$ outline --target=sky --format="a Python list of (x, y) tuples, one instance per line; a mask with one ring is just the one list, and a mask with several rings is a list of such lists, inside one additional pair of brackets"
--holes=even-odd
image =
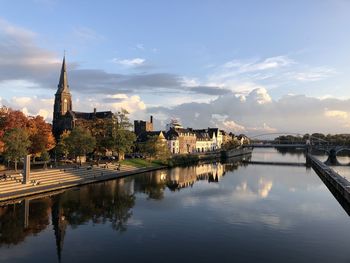
[(22, 111), (29, 115), (43, 115), (48, 121), (52, 121), (53, 101), (57, 87), (62, 59), (65, 51), (68, 71), (68, 80), (73, 98), (73, 111), (108, 110), (117, 111), (125, 107), (130, 113), (131, 119), (147, 119), (153, 114), (157, 129), (163, 129), (171, 119), (176, 118), (186, 127), (202, 128), (215, 126), (237, 134), (243, 133), (251, 135), (276, 132), (315, 133), (350, 133), (350, 0), (295, 0), (291, 1), (267, 0), (218, 1), (192, 0), (164, 1), (150, 0), (106, 1), (26, 0), (0, 0), (0, 104)]

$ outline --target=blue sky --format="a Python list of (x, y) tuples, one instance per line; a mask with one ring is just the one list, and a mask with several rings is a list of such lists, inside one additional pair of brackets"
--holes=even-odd
[[(345, 132), (349, 124), (347, 102), (350, 96), (350, 33), (350, 0), (290, 1), (116, 1), (0, 0), (0, 35), (3, 51), (0, 55), (0, 70), (4, 69), (0, 77), (0, 96), (3, 104), (22, 109), (30, 114), (44, 113), (50, 119), (52, 110), (49, 99), (53, 98), (59, 75), (59, 66), (64, 50), (66, 50), (71, 88), (75, 101), (73, 107), (77, 110), (89, 110), (93, 107), (115, 110), (121, 107), (128, 108), (134, 118), (144, 118), (153, 113), (160, 128), (171, 118), (178, 118), (187, 126), (203, 126), (216, 125), (232, 131), (252, 133), (261, 131), (286, 129), (301, 132), (319, 129), (325, 132)], [(283, 108), (285, 101), (312, 105), (317, 102), (318, 112), (311, 116), (312, 121)], [(292, 119), (304, 118), (303, 122), (314, 126), (294, 123), (283, 123), (283, 118), (275, 116), (277, 111), (282, 111)], [(213, 105), (231, 96), (226, 108), (218, 110)], [(255, 108), (259, 112), (247, 114), (245, 108), (249, 102), (249, 109)], [(181, 111), (186, 109), (197, 114), (190, 117)], [(239, 104), (233, 113), (230, 109), (233, 102)], [(333, 127), (325, 126), (326, 121), (334, 122)], [(6, 74), (6, 67), (10, 63), (11, 71)]]

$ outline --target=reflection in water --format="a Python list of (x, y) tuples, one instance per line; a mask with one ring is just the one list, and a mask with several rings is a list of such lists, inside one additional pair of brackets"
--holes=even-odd
[(50, 220), (49, 213), (50, 215), (51, 199), (49, 198), (42, 198), (44, 199), (29, 201), (30, 200), (25, 201), (20, 204), (14, 204), (5, 206), (0, 208), (0, 246), (4, 245), (15, 245), (25, 240), (26, 236), (30, 235), (34, 235), (40, 232), (45, 229), (49, 224)]
[[(332, 165), (331, 168), (344, 177), (349, 181), (350, 181), (350, 157), (348, 152), (346, 151), (344, 151), (337, 154), (337, 159), (340, 165)], [(321, 161), (324, 162), (328, 159), (328, 155), (323, 151), (318, 151), (314, 150), (312, 153), (313, 155)]]
[(60, 262), (67, 226), (71, 226), (75, 228), (90, 221), (94, 224), (104, 224), (108, 222), (114, 230), (122, 232), (127, 230), (127, 223), (132, 215), (132, 209), (135, 203), (135, 192), (145, 193), (151, 199), (155, 199), (160, 200), (164, 198), (164, 192), (167, 186), (172, 191), (191, 186), (197, 181), (201, 180), (205, 180), (209, 182), (218, 182), (221, 177), (225, 175), (225, 168), (232, 170), (237, 167), (237, 163), (226, 166), (220, 163), (215, 163), (211, 164), (201, 164), (196, 166), (167, 170), (155, 171), (148, 174), (90, 185), (84, 186), (79, 189), (67, 191), (61, 194), (36, 200), (24, 199), (22, 202), (0, 207), (0, 246), (5, 245), (15, 245), (25, 240), (27, 236), (34, 235), (45, 229), (49, 226), (51, 220), (56, 241), (57, 255)]
[(208, 164), (200, 164), (196, 166), (184, 167), (186, 168), (178, 167), (174, 168), (169, 171), (166, 178), (166, 183), (169, 189), (173, 191), (188, 187), (192, 187), (195, 182), (200, 180), (204, 180), (210, 182), (208, 183), (215, 182), (219, 182), (219, 179), (225, 175), (225, 165), (218, 163), (210, 163)]
[(272, 162), (270, 161), (282, 162), (288, 160), (288, 162), (294, 162), (305, 163), (306, 159), (305, 154), (305, 149), (301, 148), (286, 148), (278, 147), (276, 148), (255, 148), (252, 157), (252, 161), (267, 161)]
[(272, 180), (267, 180), (261, 177), (256, 185), (254, 182), (250, 182), (249, 186), (247, 181), (244, 181), (240, 183), (240, 184), (236, 186), (235, 191), (236, 189), (235, 194), (238, 196), (243, 197), (243, 199), (260, 198), (267, 198), (272, 188), (273, 184)]
[[(154, 262), (159, 261), (177, 262), (184, 261), (183, 254), (190, 255), (200, 262), (211, 262), (219, 259), (220, 262), (231, 262), (233, 253), (239, 261), (255, 262), (262, 261), (289, 262), (293, 261), (316, 262), (322, 259), (330, 261), (325, 252), (330, 251), (335, 262), (343, 258), (350, 226), (348, 218), (324, 185), (313, 172), (302, 167), (265, 166), (242, 164), (235, 159), (226, 164), (216, 163), (157, 171), (116, 180), (88, 185), (51, 196), (38, 199), (28, 198), (19, 203), (0, 206), (0, 255), (8, 262), (14, 261), (47, 262), (53, 257), (63, 262), (94, 262), (98, 261), (111, 262)], [(258, 150), (253, 158), (282, 158), (280, 153), (275, 149), (269, 149), (265, 156), (263, 150)], [(284, 153), (285, 158), (304, 158), (298, 153)], [(37, 239), (47, 241), (45, 249), (37, 247)], [(174, 253), (174, 247), (181, 248), (182, 253)], [(158, 256), (153, 256), (156, 247)], [(49, 258), (43, 258), (44, 251)], [(276, 248), (281, 252), (276, 254)]]
[(61, 255), (67, 226), (77, 227), (90, 221), (95, 224), (104, 224), (108, 221), (114, 230), (121, 232), (127, 230), (127, 221), (132, 215), (131, 209), (134, 205), (135, 200), (134, 191), (134, 180), (120, 179), (103, 183), (85, 186), (78, 190), (71, 190), (52, 197), (48, 197), (37, 200), (26, 199), (19, 203), (0, 207), (0, 246), (4, 245), (15, 245), (25, 240), (27, 236), (36, 234), (47, 228), (50, 223), (50, 214), (56, 241), (57, 255), (59, 261), (61, 261)]

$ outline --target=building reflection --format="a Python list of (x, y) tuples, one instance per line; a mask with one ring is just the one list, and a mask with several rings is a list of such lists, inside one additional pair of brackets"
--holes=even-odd
[(166, 187), (166, 181), (167, 171), (162, 170), (160, 171), (155, 171), (142, 175), (136, 176), (134, 177), (135, 185), (135, 192), (138, 192), (146, 194), (150, 199), (160, 200), (164, 198), (164, 191)]
[(172, 169), (167, 173), (166, 180), (166, 184), (169, 189), (173, 191), (188, 187), (192, 187), (195, 182), (204, 180), (210, 182), (208, 183), (215, 182), (219, 182), (220, 178), (225, 175), (225, 165), (218, 163), (210, 163), (208, 164), (201, 164), (196, 166), (184, 167), (177, 167)]
[(107, 222), (111, 224), (112, 228), (116, 231), (126, 231), (128, 219), (133, 215), (131, 210), (135, 203), (134, 186), (134, 180), (129, 180), (127, 178), (98, 184), (85, 186), (80, 189), (67, 191), (63, 193), (34, 200), (28, 198), (16, 203), (0, 206), (0, 246), (8, 246), (15, 245), (24, 241), (26, 237), (34, 235), (46, 229), (52, 224), (53, 231), (56, 243), (58, 261), (61, 261), (64, 244), (64, 240), (68, 226), (76, 227), (90, 221), (95, 224), (103, 224)]
[(167, 170), (162, 170), (121, 179), (108, 181), (84, 186), (80, 188), (63, 191), (57, 194), (52, 193), (38, 197), (28, 198), (8, 204), (0, 205), (0, 246), (11, 246), (22, 242), (28, 237), (37, 234), (46, 229), (52, 227), (53, 235), (55, 239), (58, 261), (61, 261), (64, 249), (64, 240), (69, 227), (74, 228), (86, 223), (99, 224), (110, 224), (113, 230), (120, 232), (126, 231), (128, 226), (128, 221), (132, 216), (132, 209), (135, 205), (136, 193), (141, 193), (146, 194), (149, 199), (160, 200), (164, 198), (164, 193), (167, 188), (172, 191), (176, 191), (188, 187), (192, 187), (196, 182), (203, 181), (210, 183), (218, 183), (227, 171), (233, 171), (239, 166), (239, 162), (232, 162), (226, 165), (219, 163), (205, 164), (189, 167), (180, 167)]

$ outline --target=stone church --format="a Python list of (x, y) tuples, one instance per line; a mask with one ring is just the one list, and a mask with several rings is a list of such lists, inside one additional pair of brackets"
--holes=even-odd
[(73, 111), (72, 98), (69, 88), (67, 74), (67, 70), (65, 60), (65, 56), (63, 59), (59, 82), (57, 91), (55, 95), (54, 109), (53, 118), (53, 133), (57, 141), (61, 134), (66, 130), (72, 130), (79, 122), (94, 121), (97, 119), (109, 119), (113, 118), (113, 114), (111, 111), (107, 111), (97, 112), (95, 108), (93, 112), (81, 112)]

